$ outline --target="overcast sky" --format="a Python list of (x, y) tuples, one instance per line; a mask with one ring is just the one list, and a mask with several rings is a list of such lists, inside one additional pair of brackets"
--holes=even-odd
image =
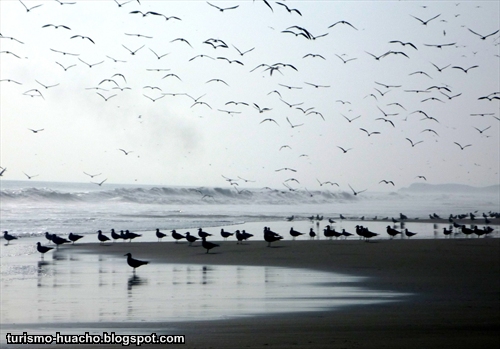
[[(28, 179), (48, 181), (96, 182), (198, 186), (227, 186), (225, 178), (239, 179), (240, 186), (284, 188), (284, 183), (294, 189), (333, 189), (385, 191), (401, 188), (414, 182), (441, 183), (458, 183), (480, 186), (499, 183), (500, 135), (500, 65), (499, 2), (311, 1), (282, 1), (291, 9), (298, 9), (301, 14), (290, 12), (276, 1), (247, 1), (118, 1), (63, 1), (36, 1), (0, 0), (1, 117), (0, 166), (7, 169), (1, 179)], [(322, 185), (317, 182), (336, 182), (341, 187)], [(83, 172), (102, 175), (91, 178)]]

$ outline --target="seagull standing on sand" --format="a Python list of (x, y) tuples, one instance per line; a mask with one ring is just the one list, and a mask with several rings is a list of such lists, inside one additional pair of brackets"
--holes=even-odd
[(5, 231), (3, 233), (4, 235), (4, 239), (7, 240), (7, 244), (5, 245), (9, 245), (9, 242), (12, 240), (14, 240), (18, 238), (14, 236), (7, 233), (9, 232)]
[(235, 234), (230, 232), (224, 231), (224, 229), (221, 229), (221, 236), (225, 239), (223, 240), (227, 240), (227, 238)]
[(186, 237), (176, 232), (176, 230), (172, 230), (171, 233), (172, 233), (172, 237), (176, 240), (175, 243), (179, 242), (178, 241), (178, 240), (185, 239)]
[(42, 261), (44, 257), (44, 255), (45, 253), (53, 249), (52, 247), (43, 246), (40, 242), (37, 242), (37, 251), (41, 253)]
[(269, 227), (264, 227), (264, 240), (269, 243), (267, 247), (270, 247), (272, 242), (278, 241), (282, 239), (283, 239), (283, 237), (276, 233), (272, 231), (271, 231)]
[(290, 234), (293, 238), (294, 241), (295, 239), (295, 238), (301, 235), (302, 235), (304, 234), (293, 229), (293, 226), (290, 230)]
[(107, 236), (103, 234), (101, 230), (98, 230), (98, 240), (99, 240), (101, 245), (106, 241), (111, 240)]
[(314, 228), (310, 228), (309, 234), (310, 238), (311, 239), (315, 239), (316, 235), (316, 234), (313, 229)]
[(72, 241), (72, 245), (73, 243), (84, 237), (82, 235), (78, 235), (76, 234), (70, 233), (68, 237), (69, 240)]
[(198, 239), (199, 241), (199, 238), (195, 236), (191, 235), (190, 236), (190, 232), (186, 232), (186, 236), (185, 237), (189, 243), (189, 246), (192, 246), (192, 243), (197, 241)]
[(136, 268), (149, 263), (149, 261), (143, 261), (132, 258), (132, 257), (131, 253), (128, 253), (123, 256), (127, 256), (127, 262), (129, 266), (133, 268), (133, 271), (135, 275), (135, 270)]
[(210, 249), (217, 247), (219, 247), (219, 245), (208, 241), (206, 241), (206, 237), (202, 237), (202, 245), (207, 251), (206, 253), (208, 254)]
[(160, 232), (158, 228), (157, 228), (155, 233), (157, 238), (158, 238), (158, 241), (161, 241), (163, 237), (167, 236), (166, 235), (165, 233)]

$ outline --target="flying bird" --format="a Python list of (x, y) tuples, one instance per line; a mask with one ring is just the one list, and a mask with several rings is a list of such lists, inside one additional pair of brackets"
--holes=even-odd
[(294, 12), (300, 15), (301, 17), (302, 15), (300, 11), (296, 9), (292, 9), (290, 8), (285, 4), (280, 2), (276, 2), (276, 4), (280, 5), (284, 7), (285, 7), (286, 10), (290, 13)]
[(95, 174), (91, 174), (87, 173), (84, 171), (82, 172), (92, 178), (98, 176), (102, 174), (103, 173)]
[(344, 152), (342, 153), (347, 153), (348, 151), (352, 149), (352, 148), (345, 149), (342, 147), (338, 146), (336, 147), (340, 149)]
[(342, 60), (344, 64), (348, 63), (350, 61), (356, 60), (357, 58), (344, 59), (344, 58), (336, 54), (335, 54), (338, 58)]
[(408, 140), (411, 144), (412, 147), (415, 147), (417, 144), (422, 143), (423, 143), (423, 141), (419, 141), (414, 143), (411, 139), (407, 138), (405, 139)]
[(472, 146), (472, 144), (470, 144), (463, 146), (460, 144), (456, 142), (453, 143), (459, 146), (461, 150), (463, 150), (468, 147)]
[(78, 58), (79, 60), (91, 68), (96, 65), (102, 64), (105, 61), (101, 61), (97, 63), (90, 64), (84, 61), (80, 58)]
[(392, 184), (394, 187), (395, 185), (393, 181), (383, 180), (382, 180), (378, 183), (381, 184), (379, 183)]
[(353, 192), (353, 195), (357, 196), (359, 194), (367, 190), (368, 189), (366, 189), (359, 191), (355, 191), (349, 183), (348, 185)]
[(475, 66), (472, 66), (468, 68), (465, 69), (465, 68), (458, 66), (452, 66), (452, 68), (459, 69), (463, 71), (465, 73), (466, 73), (471, 69), (480, 67), (477, 65), (473, 65)]
[(397, 40), (391, 40), (393, 41), (389, 41), (389, 43), (398, 43), (402, 45), (402, 46), (406, 46), (406, 45), (410, 46), (416, 50), (418, 50), (416, 46), (413, 43), (409, 42), (404, 42)]
[(20, 0), (19, 1), (23, 6), (26, 10), (26, 12), (30, 12), (30, 11), (43, 5), (43, 4), (36, 5), (30, 8), (29, 8)]
[(42, 83), (35, 79), (36, 82), (47, 89), (53, 87), (54, 87), (59, 85), (59, 83), (52, 85), (46, 85)]
[(65, 25), (59, 25), (49, 24), (45, 24), (47, 25), (43, 25), (42, 28), (54, 27), (55, 29), (62, 28), (67, 29), (65, 30), (70, 30), (72, 29)]
[(340, 20), (329, 26), (327, 27), (330, 28), (331, 28), (338, 24), (342, 24), (347, 25), (353, 28), (353, 29), (357, 30), (359, 30), (350, 23), (346, 21), (342, 20)]
[(421, 131), (421, 133), (426, 132), (431, 132), (437, 135), (438, 136), (439, 136), (437, 132), (435, 130), (429, 129), (423, 129), (425, 130)]
[(71, 53), (63, 51), (61, 51), (50, 48), (50, 50), (57, 53), (62, 53), (60, 54), (64, 55), (79, 56), (79, 54)]
[(497, 30), (494, 32), (490, 34), (484, 36), (480, 34), (475, 32), (469, 28), (468, 29), (469, 31), (476, 35), (480, 37), (481, 40), (484, 40), (490, 36), (494, 35), (500, 31), (498, 30)]
[(290, 125), (292, 129), (293, 128), (298, 127), (304, 125), (302, 122), (302, 124), (298, 124), (294, 125), (292, 124), (288, 117), (286, 117), (286, 119)]
[(439, 67), (435, 64), (431, 62), (430, 63), (440, 72), (441, 72), (445, 69), (451, 65), (452, 64), (449, 64), (441, 68)]
[(75, 35), (73, 36), (69, 39), (77, 38), (86, 39), (92, 43), (95, 44), (95, 43), (90, 37), (86, 36), (79, 35)]
[(155, 51), (150, 48), (149, 49), (152, 53), (153, 51), (153, 53), (157, 58), (159, 60), (164, 57), (168, 55), (170, 53), (167, 53), (162, 55), (158, 55)]
[(29, 175), (24, 172), (22, 173), (25, 175), (30, 181), (30, 179), (38, 176), (39, 175)]
[(217, 8), (220, 12), (225, 12), (223, 11), (227, 10), (235, 9), (240, 6), (238, 5), (230, 7), (222, 8), (212, 4), (208, 2), (206, 3), (213, 7)]
[(376, 131), (372, 132), (368, 132), (366, 129), (362, 128), (359, 129), (367, 133), (368, 136), (371, 136), (373, 134), (380, 134), (380, 132)]
[(98, 92), (96, 92), (97, 94), (103, 98), (106, 102), (110, 99), (115, 96), (117, 96), (117, 94), (112, 95), (108, 97), (103, 96), (103, 95)]
[(122, 44), (123, 47), (129, 51), (131, 55), (135, 55), (137, 52), (138, 51), (144, 47), (146, 45), (143, 45), (137, 49), (136, 50), (132, 50), (128, 48)]
[(279, 125), (274, 119), (270, 118), (265, 118), (267, 119), (263, 119), (260, 123), (261, 124), (266, 121), (274, 122), (275, 123), (279, 126)]
[(104, 181), (98, 182), (92, 182), (90, 183), (97, 184), (98, 186), (102, 186), (102, 184), (106, 181), (108, 180), (106, 179), (102, 180)]
[(425, 46), (432, 47), (440, 48), (441, 49), (443, 47), (452, 46), (456, 45), (456, 42), (452, 43), (440, 44), (424, 44)]
[(320, 181), (316, 178), (320, 186), (322, 186), (326, 184), (335, 185), (338, 187), (339, 187), (338, 183), (336, 183), (329, 181), (322, 182)]
[(319, 58), (323, 58), (321, 59), (326, 60), (325, 57), (319, 54), (307, 53), (309, 54), (304, 55), (303, 58), (311, 57), (314, 58), (318, 57)]
[(355, 120), (361, 117), (361, 115), (358, 116), (351, 119), (350, 119), (344, 115), (342, 113), (341, 115), (350, 123)]
[(486, 127), (486, 128), (481, 130), (478, 128), (474, 127), (481, 135), (482, 133), (492, 127), (490, 126)]
[(442, 14), (438, 14), (440, 15), (437, 15), (425, 21), (419, 18), (412, 15), (409, 16), (411, 16), (419, 21), (424, 25), (426, 25), (431, 21), (439, 17)]
[(232, 45), (238, 52), (241, 55), (239, 56), (244, 56), (245, 54), (254, 50), (256, 48), (254, 47), (245, 51), (242, 51), (236, 47), (237, 46)]

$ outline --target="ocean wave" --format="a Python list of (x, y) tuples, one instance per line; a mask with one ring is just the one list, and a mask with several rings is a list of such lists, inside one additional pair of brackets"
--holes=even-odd
[(65, 192), (47, 188), (2, 189), (0, 193), (0, 199), (4, 202), (14, 201), (35, 202), (45, 201), (60, 202), (128, 202), (138, 204), (147, 204), (218, 205), (222, 204), (229, 205), (261, 204), (274, 205), (313, 204), (321, 204), (346, 201), (361, 200), (347, 192), (312, 191), (301, 190), (291, 191), (285, 191), (273, 189), (251, 189), (237, 190), (230, 188), (222, 188), (218, 187), (210, 188), (186, 188), (164, 187), (153, 187), (151, 188), (120, 188), (99, 191)]

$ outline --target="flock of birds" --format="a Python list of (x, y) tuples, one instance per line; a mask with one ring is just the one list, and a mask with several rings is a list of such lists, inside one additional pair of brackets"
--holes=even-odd
[[(206, 33), (207, 37), (199, 43), (177, 31), (174, 23), (183, 23), (186, 18), (153, 9), (159, 3), (134, 0), (121, 2), (113, 0), (121, 14), (127, 13), (131, 21), (141, 21), (141, 31), (120, 33), (127, 41), (118, 45), (120, 50), (103, 47), (100, 56), (85, 54), (89, 47), (102, 45), (101, 38), (87, 36), (82, 26), (75, 28), (72, 23), (56, 22), (49, 10), (50, 2), (32, 5), (19, 0), (19, 19), (22, 11), (28, 20), (37, 14), (36, 21), (47, 20), (39, 29), (47, 37), (57, 40), (58, 45), (47, 49), (54, 66), (46, 69), (59, 69), (55, 75), (62, 80), (47, 82), (37, 76), (20, 78), (1, 75), (2, 89), (17, 89), (30, 100), (54, 101), (54, 91), (67, 87), (74, 77), (73, 73), (87, 74), (95, 80), (94, 86), (77, 86), (81, 94), (88, 93), (95, 105), (114, 103), (125, 110), (127, 103), (122, 97), (135, 104), (139, 97), (150, 102), (152, 111), (183, 100), (179, 105), (187, 111), (205, 115), (253, 116), (258, 126), (271, 124), (282, 129), (285, 121), (291, 128), (279, 132), (292, 137), (314, 123), (317, 131), (345, 121), (343, 129), (351, 135), (349, 145), (332, 142), (330, 154), (339, 149), (348, 161), (355, 161), (356, 152), (365, 152), (357, 144), (364, 144), (357, 132), (367, 135), (374, 143), (385, 137), (402, 139), (409, 147), (419, 149), (422, 143), (437, 143), (444, 133), (452, 134), (454, 123), (439, 115), (435, 105), (455, 104), (448, 111), (456, 111), (457, 100), (466, 104), (475, 99), (477, 111), (470, 113), (470, 117), (483, 116), (472, 129), (477, 130), (477, 137), (462, 128), (456, 133), (456, 140), (448, 142), (463, 151), (498, 134), (498, 125), (487, 124), (500, 119), (497, 115), (498, 105), (490, 106), (500, 99), (500, 90), (481, 95), (479, 85), (475, 97), (456, 90), (457, 78), (452, 72), (463, 74), (464, 80), (484, 69), (481, 64), (462, 65), (451, 60), (483, 61), (483, 52), (471, 52), (456, 38), (458, 34), (483, 43), (484, 53), (500, 45), (499, 29), (492, 27), (486, 34), (459, 21), (466, 14), (459, 3), (448, 13), (432, 13), (432, 4), (413, 10), (433, 15), (407, 14), (408, 21), (415, 24), (414, 31), (422, 31), (422, 38), (432, 32), (436, 42), (411, 42), (403, 39), (407, 34), (395, 32), (392, 40), (380, 42), (381, 50), (376, 53), (364, 51), (361, 56), (354, 57), (348, 53), (311, 43), (342, 35), (350, 36), (353, 41), (366, 30), (360, 24), (335, 17), (320, 35), (302, 25), (293, 25), (294, 21), (304, 22), (309, 8), (300, 9), (283, 2), (261, 0), (225, 7), (207, 0), (205, 11), (219, 11), (221, 21), (249, 6), (260, 6), (260, 11), (280, 17), (280, 25), (284, 14), (291, 25), (281, 28), (268, 26), (269, 35), (279, 35), (296, 47), (292, 50), (282, 54), (279, 62), (254, 64), (264, 49), (253, 45), (242, 49), (240, 43)], [(429, 54), (433, 61), (405, 74), (419, 80), (391, 83), (375, 81), (371, 90), (361, 91), (357, 101), (344, 99), (341, 93), (328, 92), (334, 82), (320, 83), (313, 79), (325, 81), (321, 76), (307, 75), (301, 83), (294, 77), (302, 70), (329, 65), (339, 69), (350, 67), (362, 61), (376, 71), (379, 63), (392, 59), (398, 67), (414, 67), (410, 63), (415, 57)], [(32, 44), (28, 37), (19, 37), (1, 32), (3, 64), (22, 67), (24, 46)], [(258, 73), (272, 90), (245, 92), (231, 86), (238, 85), (226, 77), (239, 76), (244, 72), (248, 77)], [(172, 66), (172, 57), (191, 52), (182, 62), (182, 66), (208, 70), (215, 76), (211, 79), (186, 82), (181, 66)], [(295, 160), (283, 172), (296, 174), (297, 178), (283, 179), (282, 184), (289, 191), (306, 189)], [(299, 144), (283, 144), (273, 153), (298, 152), (297, 159), (310, 159), (314, 155), (301, 152)], [(140, 156), (141, 151), (125, 144), (114, 149), (127, 157)], [(126, 72), (136, 64), (138, 56), (151, 65), (136, 67), (142, 71), (140, 80)], [(85, 3), (54, 0), (54, 5), (76, 11)], [(329, 110), (321, 110), (314, 106), (312, 100), (330, 99)], [(332, 181), (320, 181), (317, 177), (334, 176), (319, 170), (313, 178), (321, 185), (340, 185)], [(153, 33), (160, 31), (171, 31), (171, 40), (161, 42)], [(396, 186), (398, 178), (386, 178), (373, 183)], [(34, 135), (51, 130), (48, 126), (28, 129)], [(412, 173), (411, 179), (427, 179), (422, 173)], [(237, 187), (239, 179), (235, 178), (228, 182), (240, 193)], [(222, 102), (216, 95), (236, 97)], [(39, 176), (21, 170), (28, 179)], [(349, 184), (354, 196), (366, 190), (356, 190)], [(109, 178), (91, 182), (101, 186)], [(148, 114), (138, 116), (138, 122), (144, 122)], [(315, 121), (332, 123), (318, 126)], [(356, 105), (367, 105), (359, 112)], [(145, 81), (142, 88), (138, 87), (139, 81)], [(0, 175), (4, 176), (6, 168), (2, 168)], [(401, 66), (396, 59), (404, 60)], [(190, 85), (193, 91), (185, 91)], [(395, 175), (389, 170), (386, 175)], [(198, 96), (200, 88), (204, 93)]]
[[(480, 237), (485, 237), (494, 232), (494, 228), (488, 225), (491, 219), (500, 218), (500, 213), (491, 212), (482, 214), (486, 225), (481, 229), (476, 225), (466, 226), (455, 221), (461, 219), (469, 219), (473, 221), (478, 219), (473, 213), (451, 216), (447, 219), (451, 224), (449, 228), (443, 227), (443, 233), (445, 237), (461, 234), (466, 237), (473, 235)], [(367, 242), (373, 238), (380, 238), (381, 234), (372, 231), (368, 228), (361, 225), (355, 225), (355, 234), (344, 230), (338, 231), (330, 225), (337, 222), (330, 218), (327, 225), (323, 229), (323, 236), (328, 239), (346, 239), (355, 235)], [(190, 246), (201, 239), (201, 246), (205, 249), (207, 254), (213, 249), (222, 246), (206, 239), (214, 235), (199, 228), (196, 236), (188, 232), (184, 234), (178, 233), (175, 229), (170, 232), (172, 239), (177, 243), (182, 240), (186, 240)], [(37, 250), (43, 259), (44, 254), (63, 244), (73, 244), (85, 236), (71, 233), (66, 238), (46, 231), (45, 238), (56, 247), (44, 245), (37, 241)], [(100, 230), (97, 231), (97, 239), (102, 246), (109, 242), (114, 243), (120, 240), (131, 242), (142, 235), (122, 229), (119, 233), (111, 228), (109, 237)], [(391, 218), (393, 226), (387, 225), (386, 232), (391, 240), (398, 235), (405, 236), (409, 239), (417, 234), (404, 227), (404, 221), (409, 218), (400, 212), (399, 219)], [(308, 235), (311, 240), (319, 239), (319, 222), (323, 220), (323, 216), (309, 216), (310, 221), (316, 223), (318, 233), (311, 227), (308, 233), (300, 232), (291, 227), (289, 233), (293, 240), (299, 237)], [(255, 236), (243, 230), (230, 232), (221, 227), (220, 235), (225, 241), (234, 236), (238, 244), (242, 244)], [(284, 236), (271, 230), (267, 225), (263, 230), (263, 239), (268, 243), (266, 247), (271, 247), (272, 243), (283, 240)], [(149, 263), (148, 261), (143, 261), (132, 258), (131, 253), (126, 253), (128, 266), (133, 268), (134, 274), (136, 268)], [(156, 228), (155, 235), (159, 242), (169, 235)], [(17, 237), (4, 231), (3, 236), (9, 246), (10, 241), (17, 240)], [(429, 215), (430, 219), (442, 219), (434, 213)], [(294, 220), (294, 215), (285, 219), (290, 222)], [(401, 230), (396, 229), (396, 223), (400, 223)], [(342, 214), (339, 219), (347, 219)]]

